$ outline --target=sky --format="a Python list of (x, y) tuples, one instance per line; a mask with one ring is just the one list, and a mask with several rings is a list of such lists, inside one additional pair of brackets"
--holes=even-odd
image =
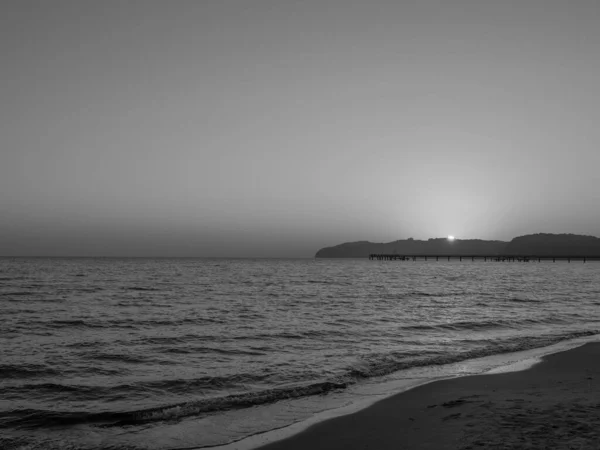
[(378, 242), (448, 236), (508, 240), (519, 235), (541, 232), (600, 235), (600, 11), (598, 0), (416, 0), (412, 1), (296, 0), (128, 0), (3, 0), (0, 5), (0, 256), (175, 256), (312, 257), (319, 248), (357, 240)]

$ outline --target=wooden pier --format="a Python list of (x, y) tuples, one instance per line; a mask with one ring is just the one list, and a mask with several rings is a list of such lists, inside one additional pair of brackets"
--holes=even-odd
[(480, 260), (487, 262), (538, 262), (552, 260), (553, 262), (560, 261), (583, 261), (584, 264), (588, 261), (600, 261), (600, 255), (594, 256), (557, 256), (519, 255), (427, 255), (419, 254), (411, 255), (389, 254), (369, 254), (369, 260), (392, 261), (413, 261), (422, 260), (426, 261), (431, 260), (439, 261), (440, 259), (449, 261), (454, 260), (472, 260), (470, 261)]

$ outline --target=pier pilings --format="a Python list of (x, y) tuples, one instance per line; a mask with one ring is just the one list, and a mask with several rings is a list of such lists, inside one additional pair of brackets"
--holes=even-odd
[(552, 262), (563, 261), (571, 264), (571, 260), (576, 261), (581, 261), (585, 263), (588, 261), (600, 261), (600, 255), (587, 256), (571, 255), (467, 255), (445, 254), (441, 255), (431, 254), (384, 254), (374, 253), (369, 255), (369, 260), (388, 261), (411, 261), (415, 262), (421, 260), (427, 261), (435, 258), (435, 261), (439, 261), (443, 257), (449, 261), (454, 260), (463, 261), (463, 257), (470, 258), (472, 262), (479, 260), (485, 262), (539, 262), (552, 260)]

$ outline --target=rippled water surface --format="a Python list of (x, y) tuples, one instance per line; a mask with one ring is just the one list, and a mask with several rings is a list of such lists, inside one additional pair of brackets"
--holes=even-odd
[(0, 442), (1, 448), (178, 448), (219, 444), (290, 423), (313, 413), (330, 399), (342, 396), (350, 389), (416, 367), (432, 367), (475, 357), (543, 346), (569, 338), (596, 334), (600, 328), (600, 263), (403, 262), (383, 262), (363, 260), (131, 259), (0, 259)]

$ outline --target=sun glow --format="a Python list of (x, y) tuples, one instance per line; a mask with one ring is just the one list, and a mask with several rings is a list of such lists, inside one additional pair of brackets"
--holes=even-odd
[(449, 240), (447, 241), (454, 241), (455, 239), (455, 237), (451, 235), (448, 235), (447, 239)]

